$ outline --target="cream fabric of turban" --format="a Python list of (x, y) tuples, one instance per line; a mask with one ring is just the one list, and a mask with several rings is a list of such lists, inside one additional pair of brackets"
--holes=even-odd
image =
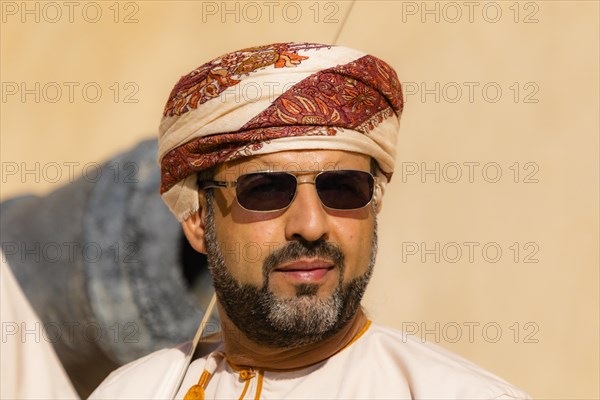
[(403, 104), (401, 85), (394, 70), (380, 59), (346, 47), (307, 43), (278, 43), (249, 48), (225, 54), (199, 67), (181, 78), (172, 90), (159, 127), (159, 162), (161, 169), (161, 196), (180, 222), (199, 209), (196, 173), (220, 163), (250, 156), (290, 150), (336, 149), (371, 155), (378, 163), (380, 175), (390, 181), (394, 168), (395, 150)]

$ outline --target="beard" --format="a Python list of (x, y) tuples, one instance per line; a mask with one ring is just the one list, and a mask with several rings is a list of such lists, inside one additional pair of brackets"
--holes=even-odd
[[(288, 242), (281, 248), (270, 253), (263, 262), (263, 283), (261, 287), (240, 282), (231, 275), (226, 265), (224, 257), (216, 237), (213, 193), (207, 190), (206, 195), (207, 206), (205, 238), (208, 264), (217, 297), (224, 311), (236, 327), (251, 340), (263, 346), (274, 348), (292, 348), (325, 340), (341, 330), (356, 314), (373, 271), (377, 249), (377, 222), (375, 213), (370, 261), (365, 273), (344, 284), (343, 278), (345, 269), (345, 257), (338, 245), (322, 240), (311, 242), (300, 240)], [(288, 298), (277, 297), (269, 288), (269, 274), (283, 263), (306, 257), (331, 260), (339, 270), (339, 280), (336, 289), (327, 298), (321, 298), (317, 295), (319, 288), (319, 284), (295, 284), (295, 296)]]

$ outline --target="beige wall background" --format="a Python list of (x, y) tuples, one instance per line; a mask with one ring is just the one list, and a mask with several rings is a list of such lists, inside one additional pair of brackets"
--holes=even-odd
[(405, 330), (461, 354), (510, 381), (537, 398), (597, 399), (599, 395), (599, 259), (598, 255), (599, 45), (599, 3), (595, 1), (503, 1), (493, 2), (383, 1), (209, 2), (175, 1), (19, 2), (3, 1), (1, 33), (1, 119), (2, 199), (29, 192), (46, 193), (69, 182), (69, 164), (78, 178), (87, 163), (98, 163), (154, 134), (168, 93), (178, 78), (202, 63), (229, 50), (277, 41), (312, 41), (347, 45), (375, 55), (393, 64), (404, 84), (406, 97), (396, 173), (387, 192), (380, 220), (380, 247), (377, 270), (364, 303), (373, 320)]

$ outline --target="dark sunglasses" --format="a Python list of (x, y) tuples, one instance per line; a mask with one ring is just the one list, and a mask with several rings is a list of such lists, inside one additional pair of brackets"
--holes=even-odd
[(371, 202), (374, 192), (375, 178), (369, 172), (354, 170), (330, 170), (326, 171), (293, 171), (297, 173), (316, 173), (313, 179), (306, 180), (297, 176), (290, 172), (259, 172), (240, 175), (237, 180), (233, 182), (209, 180), (199, 182), (199, 187), (203, 189), (212, 188), (226, 188), (235, 187), (237, 203), (243, 208), (250, 211), (267, 212), (285, 209), (291, 204), (295, 197), (298, 185), (304, 183), (313, 183), (322, 204), (327, 208), (339, 210), (350, 210), (362, 208)]

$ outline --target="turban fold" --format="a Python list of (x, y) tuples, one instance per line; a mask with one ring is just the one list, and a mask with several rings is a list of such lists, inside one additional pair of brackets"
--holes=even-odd
[(346, 47), (307, 43), (278, 43), (249, 48), (225, 54), (199, 67), (181, 78), (172, 91), (165, 107), (159, 130), (159, 162), (161, 169), (161, 196), (180, 222), (198, 210), (196, 173), (221, 163), (245, 157), (282, 151), (327, 149), (351, 151), (368, 155), (376, 160), (381, 174), (389, 181), (394, 170), (395, 150), (403, 101), (400, 83), (394, 70), (380, 59)]

